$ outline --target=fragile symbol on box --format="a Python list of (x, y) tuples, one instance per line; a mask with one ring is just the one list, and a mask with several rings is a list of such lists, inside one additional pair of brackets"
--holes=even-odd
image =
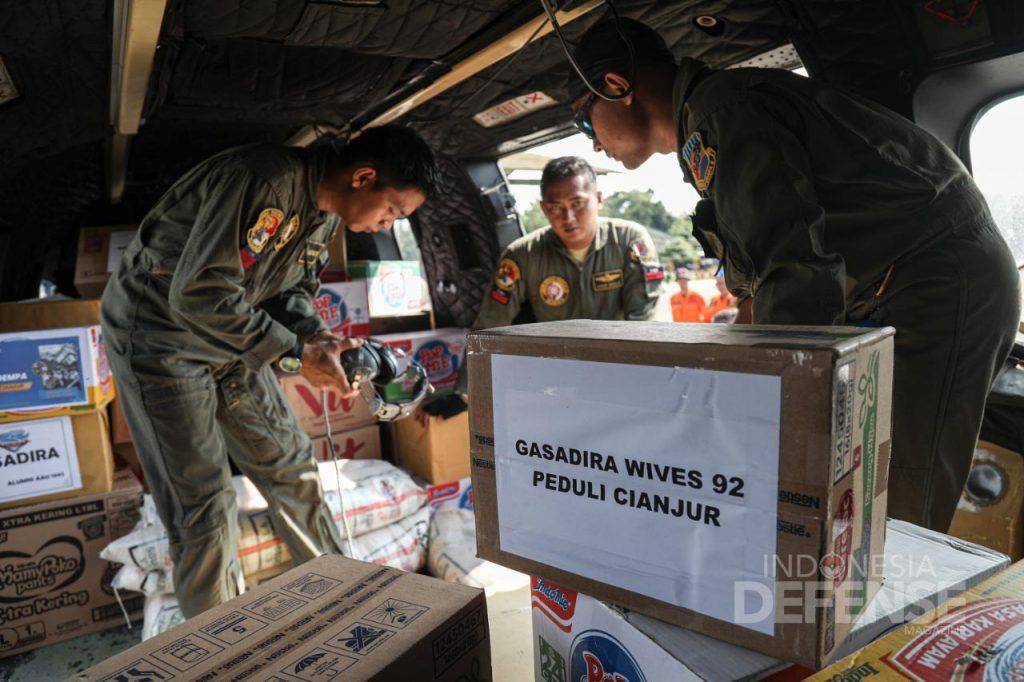
[(388, 598), (380, 605), (365, 615), (365, 619), (384, 624), (402, 628), (411, 623), (428, 610), (428, 607), (418, 605), (396, 599)]

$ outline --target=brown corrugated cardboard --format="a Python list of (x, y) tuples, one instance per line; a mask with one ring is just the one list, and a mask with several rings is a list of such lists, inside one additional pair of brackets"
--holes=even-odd
[[(0, 623), (0, 657), (6, 657), (84, 634), (124, 624), (122, 612), (110, 586), (115, 566), (98, 558), (100, 550), (113, 540), (128, 533), (137, 522), (142, 490), (129, 472), (119, 470), (113, 491), (100, 495), (90, 495), (0, 511)], [(142, 616), (143, 596), (124, 595), (123, 603), (132, 616)]]
[[(299, 374), (291, 375), (280, 374), (278, 378), (286, 398), (303, 430), (312, 437), (322, 436), (326, 434), (326, 424), (324, 418), (324, 405), (321, 398), (321, 390), (315, 387)], [(339, 392), (332, 389), (327, 392), (326, 401), (326, 408), (333, 433), (345, 431), (376, 423), (377, 419), (369, 410), (367, 402), (359, 396), (349, 399), (342, 398)]]
[(449, 419), (421, 414), (395, 422), (395, 450), (402, 466), (428, 482), (436, 484), (459, 480), (470, 475), (469, 416), (465, 412)]
[[(375, 424), (340, 433), (332, 433), (335, 453), (339, 459), (380, 459), (382, 452), (381, 448), (380, 427)], [(314, 457), (320, 461), (329, 461), (333, 459), (328, 439), (324, 436), (311, 439)]]
[(113, 454), (111, 449), (106, 407), (93, 411), (72, 415), (0, 424), (0, 509), (90, 494), (99, 494), (112, 491), (114, 473)]
[(823, 666), (878, 588), (884, 533), (891, 412), (892, 330), (695, 325), (575, 320), (473, 332), (468, 342), (472, 469), (480, 557), (711, 636), (810, 667)]
[(137, 229), (136, 225), (117, 225), (119, 226), (85, 227), (80, 230), (76, 260), (74, 283), (80, 295), (85, 298), (100, 298), (110, 276), (116, 267), (118, 259)]
[(321, 680), (341, 678), (348, 680), (483, 680), (491, 678), (490, 651), (484, 591), (337, 556), (321, 556), (236, 598), (79, 674), (74, 680), (137, 679), (148, 671), (149, 679), (172, 680), (247, 679), (256, 680)]
[(99, 325), (100, 299), (40, 299), (11, 303), (0, 303), (0, 333), (19, 331), (33, 331), (38, 330)]

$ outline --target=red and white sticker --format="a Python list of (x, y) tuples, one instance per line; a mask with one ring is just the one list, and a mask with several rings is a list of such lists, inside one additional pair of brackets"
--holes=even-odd
[(507, 123), (533, 112), (557, 104), (556, 100), (543, 92), (538, 91), (517, 97), (498, 104), (473, 116), (473, 120), (483, 127), (488, 128)]

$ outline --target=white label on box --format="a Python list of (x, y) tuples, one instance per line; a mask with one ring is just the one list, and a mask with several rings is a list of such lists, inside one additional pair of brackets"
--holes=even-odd
[(114, 273), (116, 270), (124, 251), (128, 246), (137, 232), (131, 229), (130, 231), (117, 231), (110, 234), (106, 268), (107, 273)]
[(18, 422), (0, 426), (0, 502), (5, 503), (22, 499), (78, 489), (82, 487), (76, 446), (70, 416), (26, 422)]
[(642, 366), (494, 354), (492, 358), (496, 477), (501, 550), (767, 634), (774, 634), (775, 559), (781, 392), (780, 377), (672, 367)]

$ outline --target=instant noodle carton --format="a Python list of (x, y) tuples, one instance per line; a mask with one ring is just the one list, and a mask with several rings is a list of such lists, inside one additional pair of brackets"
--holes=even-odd
[(331, 332), (341, 337), (366, 337), (370, 333), (367, 289), (365, 281), (323, 283), (313, 298), (314, 307)]
[(829, 662), (879, 588), (884, 537), (891, 419), (893, 329), (772, 327), (574, 320), (473, 331), (468, 340), (471, 460), (479, 557), (709, 636), (816, 669)]
[(881, 639), (815, 675), (811, 680), (844, 680), (885, 679), (923, 681), (962, 680), (966, 682), (988, 680), (1019, 680), (1024, 678), (1024, 560), (1014, 565), (914, 621), (900, 627)]

